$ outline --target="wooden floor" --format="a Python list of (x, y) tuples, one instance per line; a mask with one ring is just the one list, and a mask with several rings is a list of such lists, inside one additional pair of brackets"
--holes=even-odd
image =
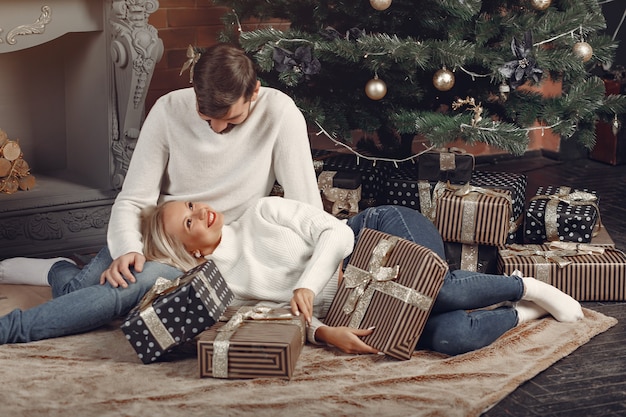
[[(559, 416), (563, 417), (578, 416), (591, 417), (626, 416), (626, 302), (584, 302), (583, 306), (619, 319), (619, 323), (608, 331), (597, 336), (568, 356), (524, 384), (490, 410), (483, 414), (484, 417), (522, 416)], [(476, 169), (525, 173), (529, 177), (528, 189), (532, 196), (538, 185), (570, 186), (574, 188), (585, 188), (597, 191), (602, 221), (619, 249), (626, 250), (626, 165), (613, 166), (585, 158), (561, 161), (541, 157), (528, 159), (524, 158), (479, 166)]]

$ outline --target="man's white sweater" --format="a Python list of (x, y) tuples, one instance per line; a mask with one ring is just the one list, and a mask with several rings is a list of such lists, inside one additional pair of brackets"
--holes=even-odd
[(142, 253), (140, 226), (140, 210), (159, 201), (171, 199), (206, 202), (224, 214), (226, 223), (236, 220), (252, 203), (269, 194), (276, 180), (283, 186), (286, 198), (302, 201), (321, 208), (322, 206), (313, 166), (305, 120), (291, 98), (277, 90), (261, 87), (257, 100), (252, 102), (249, 117), (226, 134), (215, 133), (206, 122), (199, 117), (196, 107), (196, 97), (192, 88), (174, 91), (160, 98), (152, 108), (143, 125), (122, 189), (113, 205), (107, 236), (109, 249), (114, 259), (129, 252)]

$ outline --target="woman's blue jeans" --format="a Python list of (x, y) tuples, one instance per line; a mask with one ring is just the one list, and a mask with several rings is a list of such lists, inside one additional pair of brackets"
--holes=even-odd
[[(430, 316), (418, 344), (418, 348), (429, 349), (448, 354), (454, 355), (478, 349), (490, 344), (508, 330), (517, 325), (518, 319), (516, 309), (509, 307), (502, 307), (491, 310), (476, 310), (506, 301), (517, 301), (523, 296), (523, 284), (520, 278), (512, 276), (493, 275), (468, 271), (457, 270), (448, 272), (444, 279), (444, 283), (436, 299)], [(363, 228), (370, 228), (406, 239), (427, 247), (445, 259), (444, 245), (440, 235), (433, 223), (416, 210), (400, 206), (379, 206), (366, 209), (348, 220), (348, 225), (353, 229), (356, 243)]]
[(0, 319), (0, 344), (27, 342), (68, 335), (89, 331), (109, 323), (115, 319), (127, 315), (154, 283), (158, 277), (173, 279), (181, 275), (181, 271), (173, 267), (155, 262), (146, 262), (141, 273), (134, 272), (136, 283), (129, 283), (127, 288), (114, 288), (109, 284), (99, 285), (100, 274), (108, 268), (113, 260), (106, 246), (82, 269), (69, 262), (63, 261), (55, 263), (49, 273), (48, 278), (52, 291), (53, 299), (43, 304), (24, 311), (17, 309)]

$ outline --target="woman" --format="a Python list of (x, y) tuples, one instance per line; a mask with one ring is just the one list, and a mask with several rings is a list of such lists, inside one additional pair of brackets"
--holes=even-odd
[[(349, 353), (378, 353), (359, 338), (376, 330), (325, 326), (316, 317), (323, 318), (332, 300), (340, 278), (338, 266), (347, 261), (361, 230), (367, 227), (407, 239), (429, 248), (440, 256), (444, 257), (443, 242), (435, 226), (417, 211), (399, 206), (383, 206), (369, 208), (344, 222), (321, 210), (306, 204), (277, 197), (266, 197), (248, 209), (240, 219), (228, 225), (223, 225), (223, 216), (204, 203), (170, 201), (145, 212), (143, 218), (144, 252), (147, 258), (170, 264), (186, 270), (207, 259), (213, 260), (236, 296), (236, 304), (247, 304), (265, 301), (281, 304), (290, 303), (293, 314), (303, 314), (309, 326), (308, 339), (314, 343), (325, 342)], [(418, 346), (453, 355), (463, 353), (488, 345), (508, 330), (523, 322), (550, 314), (560, 321), (572, 322), (583, 317), (582, 308), (578, 302), (556, 288), (533, 278), (493, 275), (458, 270), (447, 273)], [(491, 309), (484, 309), (504, 301), (511, 304)]]

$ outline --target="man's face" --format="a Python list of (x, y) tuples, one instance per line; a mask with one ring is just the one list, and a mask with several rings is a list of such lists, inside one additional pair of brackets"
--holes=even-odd
[(220, 134), (227, 133), (235, 126), (244, 122), (249, 114), (252, 100), (244, 101), (243, 95), (239, 100), (232, 105), (225, 116), (217, 118), (204, 115), (198, 111), (199, 116), (204, 120), (208, 122), (210, 126), (215, 132)]

